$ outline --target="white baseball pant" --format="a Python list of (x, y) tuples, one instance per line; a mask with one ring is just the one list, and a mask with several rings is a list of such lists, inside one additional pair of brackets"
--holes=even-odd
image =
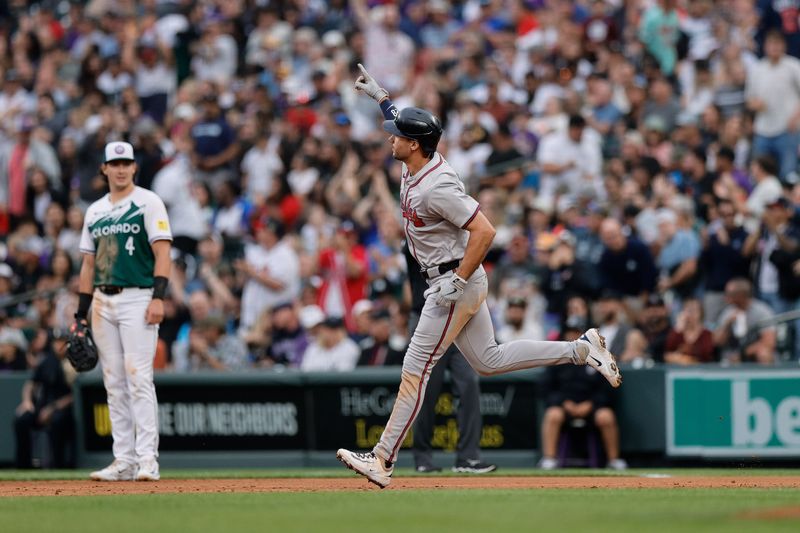
[(148, 325), (145, 320), (146, 309), (152, 298), (152, 289), (138, 288), (126, 288), (117, 295), (106, 295), (98, 290), (94, 291), (91, 328), (98, 348), (108, 402), (112, 433), (114, 458), (130, 464), (140, 463), (144, 460), (158, 457), (158, 432), (157, 401), (153, 379), (153, 366), (158, 334), (158, 325)]
[[(445, 307), (435, 305), (433, 295), (427, 298), (404, 358), (400, 387), (390, 418), (380, 440), (373, 450), (378, 457), (393, 463), (407, 432), (413, 423), (423, 402), (426, 386), (432, 369), (453, 341), (471, 366), (481, 375), (501, 374), (521, 369), (568, 363), (585, 364), (577, 353), (575, 342), (562, 342), (519, 340), (501, 344), (497, 344), (488, 307), (485, 301), (488, 291), (488, 284), (485, 272), (481, 266), (469, 279), (463, 295), (455, 305)], [(448, 273), (429, 281), (431, 286), (448, 279), (452, 274)]]

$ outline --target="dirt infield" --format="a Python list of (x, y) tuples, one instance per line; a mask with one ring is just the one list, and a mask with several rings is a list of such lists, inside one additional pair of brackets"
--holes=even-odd
[[(76, 480), (32, 481), (0, 481), (0, 497), (21, 496), (75, 496), (131, 494), (184, 493), (300, 492), (345, 491), (379, 490), (361, 477), (348, 478), (275, 478), (243, 479), (165, 479), (155, 483), (139, 482), (126, 482), (106, 483)], [(395, 478), (388, 490), (449, 489), (591, 489), (644, 488), (800, 488), (800, 476), (753, 476), (741, 477), (723, 476), (719, 477), (687, 476), (664, 477), (628, 476), (610, 477), (405, 477)]]

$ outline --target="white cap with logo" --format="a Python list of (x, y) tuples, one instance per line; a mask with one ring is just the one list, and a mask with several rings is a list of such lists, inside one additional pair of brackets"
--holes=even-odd
[(115, 160), (134, 160), (134, 153), (132, 145), (126, 142), (110, 142), (105, 147), (105, 163)]

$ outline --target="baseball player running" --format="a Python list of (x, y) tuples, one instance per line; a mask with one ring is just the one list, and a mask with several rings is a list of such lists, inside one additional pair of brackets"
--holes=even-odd
[(336, 456), (347, 466), (383, 489), (389, 484), (399, 449), (420, 408), (431, 370), (451, 343), (455, 343), (472, 367), (481, 375), (499, 374), (532, 367), (571, 363), (579, 365), (589, 364), (602, 374), (614, 387), (619, 387), (622, 379), (614, 358), (606, 349), (604, 340), (595, 328), (588, 330), (575, 342), (551, 342), (520, 340), (498, 345), (495, 340), (490, 314), (485, 300), (488, 288), (487, 277), (481, 263), (495, 235), (495, 229), (479, 209), (478, 203), (465, 193), (463, 184), (445, 159), (435, 150), (443, 130), (439, 119), (427, 111), (412, 107), (397, 111), (385, 91), (360, 64), (361, 73), (354, 86), (378, 102), (386, 119), (382, 125), (391, 136), (392, 156), (403, 163), (400, 199), (406, 237), (411, 251), (429, 285), (419, 323), (413, 334), (403, 362), (400, 387), (389, 421), (378, 443), (371, 452), (362, 453), (339, 449)]
[(90, 478), (100, 481), (155, 481), (159, 479), (158, 450), (157, 403), (153, 379), (153, 366), (159, 325), (164, 315), (163, 301), (171, 264), (170, 251), (172, 238), (165, 206), (158, 196), (133, 184), (137, 169), (132, 145), (124, 142), (112, 142), (105, 146), (105, 162), (100, 169), (108, 180), (110, 192), (89, 206), (86, 214), (80, 244), (83, 259), (80, 272), (79, 299), (76, 321), (86, 324), (88, 311), (92, 302), (91, 328), (100, 354), (112, 428), (114, 461), (107, 467), (91, 473)]

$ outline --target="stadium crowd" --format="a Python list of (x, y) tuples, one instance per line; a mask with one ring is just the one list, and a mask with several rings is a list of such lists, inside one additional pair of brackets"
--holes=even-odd
[(774, 324), (774, 315), (797, 309), (800, 298), (800, 180), (797, 175), (800, 116), (800, 26), (797, 3), (742, 0), (431, 0), (427, 1), (309, 0), (11, 0), (0, 4), (0, 305), (0, 371), (34, 368), (63, 337), (77, 305), (78, 242), (85, 208), (107, 191), (99, 169), (105, 142), (128, 139), (136, 149), (138, 185), (154, 190), (166, 203), (174, 236), (173, 267), (155, 367), (171, 371), (265, 369), (348, 370), (360, 365), (398, 364), (406, 345), (409, 300), (399, 197), (400, 177), (375, 103), (352, 88), (361, 61), (400, 106), (417, 105), (437, 113), (446, 126), (439, 150), (459, 173), (499, 232), (485, 263), (490, 275), (490, 302), (500, 342), (520, 337), (557, 339), (567, 322), (596, 324), (622, 362), (638, 365), (798, 361), (800, 341), (792, 322)]

